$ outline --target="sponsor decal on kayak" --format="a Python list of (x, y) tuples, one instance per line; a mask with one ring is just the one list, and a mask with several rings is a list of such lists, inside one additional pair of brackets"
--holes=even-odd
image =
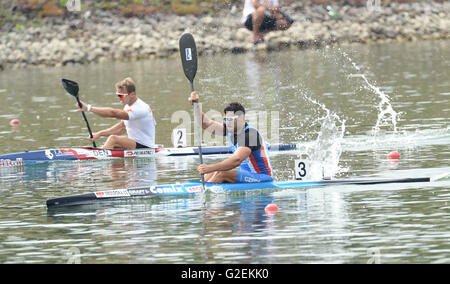
[(186, 191), (190, 193), (197, 193), (202, 191), (202, 186), (200, 185), (196, 186), (185, 187)]
[(97, 150), (97, 149), (95, 150), (90, 150), (85, 153), (89, 156), (92, 156), (98, 158), (106, 158), (110, 156), (111, 156), (111, 151), (106, 149), (101, 149)]
[(45, 155), (48, 159), (52, 160), (53, 158), (53, 152), (52, 154), (51, 150), (45, 150)]
[(146, 188), (145, 189), (141, 188), (136, 188), (138, 189), (128, 189), (129, 194), (132, 196), (146, 196), (151, 194), (151, 193), (150, 189)]
[(0, 168), (3, 167), (24, 166), (24, 162), (22, 158), (18, 158), (14, 161), (12, 161), (8, 159), (1, 159), (0, 162)]
[(170, 186), (164, 187), (152, 186), (150, 187), (150, 191), (155, 194), (173, 193), (182, 193), (183, 191), (181, 186), (175, 187), (177, 186), (171, 185)]
[(99, 159), (106, 158), (107, 158), (113, 155), (112, 154), (111, 150), (105, 149), (94, 149), (74, 148), (68, 148), (70, 149), (66, 149), (56, 150), (61, 153), (54, 152), (52, 153), (56, 156), (69, 155), (74, 157), (79, 160)]
[(117, 190), (103, 191), (95, 192), (95, 196), (98, 198), (106, 198), (125, 197), (129, 197), (131, 196), (127, 189), (123, 189), (121, 190)]
[(153, 156), (155, 153), (155, 149), (139, 149), (137, 150), (126, 150), (124, 153), (124, 157), (127, 158), (138, 157)]
[(45, 157), (46, 155), (47, 159), (52, 160), (55, 158), (60, 157), (67, 156), (67, 153), (64, 152), (60, 150), (45, 150)]
[(160, 186), (154, 186), (150, 187), (150, 191), (154, 194), (164, 194), (183, 193), (197, 193), (202, 191), (202, 186), (200, 185), (187, 186), (180, 184), (179, 185), (175, 184), (174, 185)]
[(192, 149), (194, 148), (166, 148), (165, 150), (170, 153), (175, 154), (196, 154), (196, 152)]
[(126, 158), (133, 157), (137, 156), (135, 154), (135, 152), (130, 150), (131, 151), (125, 151), (124, 156)]

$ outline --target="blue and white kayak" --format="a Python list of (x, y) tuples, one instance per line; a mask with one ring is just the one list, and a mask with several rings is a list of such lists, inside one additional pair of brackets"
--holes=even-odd
[[(84, 205), (107, 201), (117, 201), (141, 198), (164, 196), (194, 195), (202, 192), (202, 182), (191, 181), (190, 182), (179, 184), (171, 184), (143, 187), (116, 190), (100, 191), (51, 199), (46, 202), (48, 209), (54, 208), (78, 205)], [(331, 180), (309, 181), (290, 181), (272, 182), (250, 183), (205, 183), (206, 191), (217, 193), (236, 191), (244, 191), (268, 189), (293, 189), (324, 186), (329, 185), (342, 185), (349, 184), (362, 185), (396, 183), (429, 182), (432, 180), (428, 177), (423, 178), (411, 178), (389, 179), (345, 179)]]
[[(0, 155), (0, 168), (22, 166), (59, 161), (72, 161), (95, 160), (121, 159), (126, 158), (145, 158), (158, 157), (181, 156), (193, 156), (198, 155), (198, 147), (174, 148), (163, 148), (165, 147), (127, 150), (121, 149), (107, 149), (84, 147), (76, 147), (74, 148), (66, 148), (43, 150), (22, 152), (10, 154)], [(203, 155), (232, 154), (231, 148), (227, 146), (211, 146), (207, 147), (202, 147)], [(275, 145), (269, 145), (269, 150), (274, 152), (296, 150), (296, 144), (277, 144)]]

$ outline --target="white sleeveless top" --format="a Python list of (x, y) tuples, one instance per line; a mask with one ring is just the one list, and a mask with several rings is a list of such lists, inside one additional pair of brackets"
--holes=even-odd
[(131, 106), (125, 105), (124, 109), (128, 114), (130, 120), (123, 120), (127, 131), (128, 137), (132, 139), (136, 142), (148, 147), (154, 147), (155, 143), (155, 130), (156, 122), (153, 116), (150, 106), (138, 98)]

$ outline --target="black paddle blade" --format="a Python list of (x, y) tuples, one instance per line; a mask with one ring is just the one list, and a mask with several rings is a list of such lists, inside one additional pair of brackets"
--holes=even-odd
[(78, 96), (79, 88), (78, 83), (75, 82), (67, 79), (62, 79), (62, 84), (64, 89), (70, 94), (76, 97)]
[(197, 57), (197, 51), (195, 41), (193, 37), (190, 33), (186, 33), (181, 36), (179, 42), (180, 52), (183, 69), (185, 75), (192, 84), (197, 71), (197, 66), (198, 62)]

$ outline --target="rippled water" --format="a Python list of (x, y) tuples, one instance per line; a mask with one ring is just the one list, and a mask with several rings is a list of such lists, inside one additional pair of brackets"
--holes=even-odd
[[(50, 198), (89, 191), (178, 182), (196, 179), (197, 157), (75, 163), (63, 163), (5, 169), (0, 169), (0, 263), (312, 263), (450, 263), (450, 209), (450, 179), (429, 183), (347, 186), (224, 194), (208, 194), (205, 206), (198, 197), (146, 199), (113, 204), (47, 211), (45, 201)], [(450, 118), (449, 41), (428, 41), (424, 42), (342, 46), (313, 50), (201, 57), (195, 86), (202, 98), (204, 110), (221, 112), (226, 102), (241, 100), (249, 111), (267, 111), (269, 124), (274, 123), (271, 116), (279, 116), (279, 136), (273, 134), (268, 126), (267, 137), (270, 142), (299, 143), (299, 152), (273, 154), (271, 158), (277, 180), (294, 179), (293, 162), (304, 153), (315, 157), (337, 177), (408, 177), (431, 176), (450, 173)], [(0, 143), (3, 153), (89, 144), (85, 127), (79, 113), (73, 112), (76, 102), (61, 89), (60, 78), (65, 77), (78, 81), (81, 87), (80, 97), (93, 105), (120, 107), (113, 95), (114, 82), (131, 75), (138, 83), (138, 95), (151, 105), (157, 120), (157, 143), (170, 145), (172, 129), (182, 121), (172, 121), (175, 111), (193, 112), (187, 101), (189, 86), (182, 72), (178, 58), (160, 60), (0, 72), (0, 94), (4, 102), (0, 107)], [(109, 127), (114, 121), (90, 115), (88, 117), (94, 131)], [(280, 207), (277, 215), (266, 215), (264, 207), (274, 202)], [(386, 160), (386, 154), (394, 150), (400, 151), (401, 159), (397, 162)], [(19, 129), (11, 129), (8, 122), (17, 117), (22, 121)], [(223, 156), (206, 157), (206, 163), (219, 162)]]

